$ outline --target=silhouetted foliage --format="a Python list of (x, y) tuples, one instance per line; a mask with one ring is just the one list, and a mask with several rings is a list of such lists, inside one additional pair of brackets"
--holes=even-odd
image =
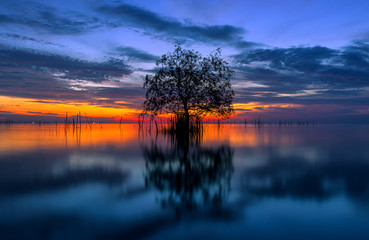
[(232, 104), (234, 93), (231, 87), (230, 79), (234, 72), (228, 67), (228, 63), (221, 58), (221, 52), (219, 48), (213, 53), (206, 57), (195, 51), (182, 49), (181, 46), (177, 46), (173, 53), (164, 54), (156, 63), (157, 67), (157, 71), (155, 75), (147, 75), (143, 86), (147, 89), (143, 113), (155, 116), (160, 113), (170, 113), (175, 115), (178, 119), (182, 119), (188, 127), (191, 119), (198, 121), (208, 114), (215, 115), (222, 118), (228, 118), (233, 112)]

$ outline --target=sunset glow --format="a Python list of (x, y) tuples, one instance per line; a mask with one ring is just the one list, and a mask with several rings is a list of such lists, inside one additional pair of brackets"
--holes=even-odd
[[(137, 115), (142, 111), (139, 109), (121, 108), (117, 108), (101, 105), (95, 105), (83, 102), (58, 102), (56, 103), (51, 100), (47, 100), (39, 101), (36, 99), (19, 98), (9, 97), (0, 96), (0, 109), (6, 109), (7, 114), (26, 115), (35, 116), (49, 116), (54, 117), (65, 118), (66, 114), (70, 116), (74, 116), (81, 113), (84, 118), (86, 116), (100, 120), (111, 121), (119, 121), (122, 116), (125, 121), (137, 121)], [(4, 120), (5, 116), (2, 117)], [(58, 121), (60, 122), (60, 118)]]
[[(252, 121), (260, 118), (267, 122), (286, 121), (314, 121), (324, 123), (369, 123), (368, 107), (369, 103), (368, 41), (367, 30), (369, 23), (367, 16), (368, 3), (364, 1), (340, 1), (333, 13), (331, 4), (323, 1), (287, 1), (281, 4), (265, 1), (254, 3), (250, 2), (206, 1), (190, 4), (164, 0), (157, 4), (150, 1), (74, 1), (68, 5), (61, 1), (19, 0), (13, 1), (5, 0), (0, 3), (0, 121), (27, 122), (63, 122), (66, 112), (72, 116), (80, 112), (100, 122), (117, 122), (122, 117), (128, 121), (136, 121), (145, 100), (145, 90), (142, 86), (146, 75), (155, 73), (155, 62), (164, 54), (173, 51), (176, 44), (182, 44), (184, 49), (192, 49), (205, 56), (220, 47), (224, 58), (235, 73), (230, 80), (235, 93), (234, 102), (235, 114), (229, 121), (240, 121), (245, 118)], [(207, 116), (207, 120), (216, 121), (215, 117)]]

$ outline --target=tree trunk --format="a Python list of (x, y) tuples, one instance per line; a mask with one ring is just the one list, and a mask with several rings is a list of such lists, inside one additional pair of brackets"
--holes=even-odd
[(186, 131), (189, 131), (190, 127), (190, 118), (189, 113), (187, 109), (185, 109), (185, 126), (184, 126)]

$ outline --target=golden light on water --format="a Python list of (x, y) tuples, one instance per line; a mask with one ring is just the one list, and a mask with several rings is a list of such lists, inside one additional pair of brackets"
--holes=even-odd
[(100, 144), (122, 145), (134, 141), (137, 137), (137, 124), (126, 124), (119, 127), (119, 124), (82, 124), (80, 128), (73, 128), (72, 123), (67, 127), (63, 124), (31, 125), (33, 124), (17, 124), (11, 126), (8, 128), (3, 125), (0, 128), (0, 135), (3, 143), (0, 146), (0, 153), (10, 152), (19, 151), (17, 152), (32, 151), (38, 149), (49, 149), (66, 148), (86, 147), (97, 146)]
[[(5, 125), (0, 125), (0, 137), (2, 140), (0, 147), (0, 154), (33, 151), (39, 149), (79, 148), (103, 146), (108, 145), (116, 147), (120, 147), (131, 144), (138, 144), (141, 140), (154, 141), (163, 139), (159, 131), (159, 138), (156, 137), (155, 127), (153, 125), (151, 133), (148, 133), (149, 124), (145, 124), (145, 130), (140, 132), (138, 124), (82, 124), (80, 128), (73, 128), (73, 124), (69, 124), (66, 128), (64, 124), (45, 124), (40, 126), (36, 124), (14, 124), (8, 127)], [(280, 135), (273, 135), (266, 126), (264, 129), (256, 128), (252, 125), (247, 126), (240, 124), (226, 124), (218, 126), (217, 124), (204, 124), (204, 131), (201, 138), (202, 144), (210, 146), (222, 143), (230, 144), (235, 147), (242, 146), (254, 147), (255, 146), (269, 144), (288, 144), (298, 139), (283, 138), (277, 137)]]

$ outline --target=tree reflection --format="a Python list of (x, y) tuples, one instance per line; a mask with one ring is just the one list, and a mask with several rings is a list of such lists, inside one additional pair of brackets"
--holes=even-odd
[(145, 181), (147, 187), (153, 187), (160, 192), (160, 201), (163, 207), (174, 207), (177, 211), (184, 210), (189, 211), (198, 208), (219, 208), (230, 191), (230, 181), (233, 171), (233, 166), (232, 161), (233, 155), (233, 151), (229, 145), (222, 145), (215, 147), (206, 147), (202, 145), (201, 133), (194, 134), (184, 133), (180, 134), (165, 134), (161, 140), (156, 139), (142, 148), (146, 164)]

